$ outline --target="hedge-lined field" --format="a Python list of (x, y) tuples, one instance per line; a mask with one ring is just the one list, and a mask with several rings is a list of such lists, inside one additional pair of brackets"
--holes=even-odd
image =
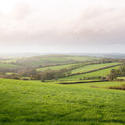
[(94, 72), (83, 74), (75, 75), (62, 78), (59, 79), (61, 80), (77, 80), (87, 77), (100, 77), (98, 76), (104, 77), (108, 75), (112, 69), (118, 69), (119, 67), (120, 66), (116, 66), (114, 67), (108, 68), (101, 70), (100, 70)]
[(80, 65), (78, 64), (66, 64), (64, 65), (60, 65), (54, 66), (50, 66), (37, 69), (37, 71), (41, 71), (50, 70), (59, 70), (67, 68), (66, 69), (73, 67), (74, 66)]
[(0, 63), (0, 68), (4, 68), (8, 69), (6, 68), (10, 69), (14, 69), (20, 66), (8, 63)]
[(78, 73), (87, 72), (93, 70), (94, 70), (105, 67), (119, 64), (120, 63), (105, 63), (101, 64), (94, 64), (85, 66), (72, 70), (72, 74)]
[(86, 56), (76, 56), (60, 55), (45, 55), (43, 56), (38, 56), (26, 58), (22, 58), (17, 60), (17, 64), (23, 65), (26, 66), (34, 66), (32, 67), (43, 66), (54, 65), (63, 64), (61, 65), (66, 64), (74, 63), (78, 62), (89, 61), (96, 60), (94, 59), (98, 60), (98, 58)]

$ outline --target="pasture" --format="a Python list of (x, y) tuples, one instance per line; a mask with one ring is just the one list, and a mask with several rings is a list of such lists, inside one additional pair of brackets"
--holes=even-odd
[(98, 58), (86, 56), (76, 56), (60, 55), (46, 55), (42, 56), (38, 56), (26, 58), (21, 59), (23, 58), (17, 60), (17, 64), (20, 64), (26, 66), (31, 66), (35, 67), (42, 66), (47, 66), (56, 65), (63, 64), (61, 65), (65, 64), (69, 64), (79, 62), (90, 61), (94, 60), (98, 60)]
[(18, 125), (55, 125), (125, 125), (125, 91), (108, 89), (109, 86), (124, 84), (125, 82), (108, 82), (94, 83), (82, 84), (66, 85), (56, 84), (56, 82), (42, 83), (38, 81), (28, 81), (14, 80), (0, 79), (0, 125)]
[[(96, 71), (88, 73), (83, 74), (85, 73), (81, 74), (76, 75), (78, 74), (75, 75), (62, 78), (59, 79), (62, 80), (79, 80), (85, 78), (86, 77), (90, 78), (88, 77), (105, 77), (109, 74), (112, 69), (118, 69), (119, 67), (120, 66), (116, 66), (114, 67), (108, 68), (101, 70)], [(87, 71), (88, 71), (88, 70), (87, 69)]]
[(16, 68), (17, 66), (13, 64), (5, 63), (0, 63), (0, 68)]
[(119, 64), (120, 63), (105, 63), (101, 64), (94, 64), (85, 66), (72, 70), (72, 74), (78, 73), (87, 72), (93, 70), (94, 70), (105, 67)]
[[(123, 88), (125, 81), (100, 82), (101, 78), (85, 79), (82, 78), (96, 77), (100, 76), (105, 77), (109, 74), (112, 69), (117, 69), (121, 66), (115, 66), (120, 63), (113, 60), (104, 59), (99, 59), (94, 57), (80, 56), (50, 55), (46, 56), (30, 57), (17, 59), (16, 62), (6, 62), (0, 63), (1, 74), (0, 85), (0, 125), (125, 125), (125, 108), (124, 104), (125, 100), (125, 91), (116, 89), (113, 88)], [(48, 79), (40, 81), (42, 75), (45, 75), (49, 78), (52, 74), (49, 74), (48, 70), (53, 70), (49, 73), (53, 73), (55, 76), (59, 76), (62, 72), (65, 73), (62, 77), (52, 77), (52, 79)], [(4, 71), (2, 75), (2, 68), (8, 69)], [(9, 69), (14, 69), (11, 73)], [(64, 71), (60, 69), (68, 69)], [(59, 70), (60, 72), (55, 72), (54, 71)], [(46, 71), (44, 72), (36, 72), (38, 71)], [(35, 80), (31, 78), (38, 78)], [(2, 77), (6, 75), (8, 77)], [(15, 79), (21, 79), (19, 80), (13, 80)], [(64, 82), (66, 84), (60, 84)], [(75, 84), (69, 84), (74, 83)]]
[(37, 69), (37, 71), (41, 71), (50, 70), (59, 70), (67, 68), (66, 69), (73, 67), (71, 66), (76, 66), (80, 64), (75, 63), (77, 64), (69, 64), (61, 65), (53, 66), (49, 66)]

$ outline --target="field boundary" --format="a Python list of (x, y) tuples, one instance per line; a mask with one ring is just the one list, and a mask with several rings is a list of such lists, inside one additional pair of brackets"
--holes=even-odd
[(87, 81), (75, 82), (68, 82), (56, 83), (59, 84), (65, 84), (63, 85), (72, 84), (85, 83), (89, 83), (100, 82), (104, 82), (109, 80), (101, 80), (95, 81), (97, 80), (93, 80), (91, 81)]
[(69, 76), (73, 76), (83, 74), (85, 74), (97, 71), (110, 68), (122, 65), (120, 64), (115, 64), (117, 65), (107, 66), (100, 68), (88, 71), (79, 73), (75, 73), (68, 76), (69, 78)]

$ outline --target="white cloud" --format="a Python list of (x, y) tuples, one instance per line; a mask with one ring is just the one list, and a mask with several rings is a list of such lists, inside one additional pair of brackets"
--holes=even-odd
[[(17, 0), (5, 0), (0, 2), (0, 45), (1, 45), (0, 49), (6, 51), (6, 48), (19, 48), (15, 50), (18, 51), (20, 47), (26, 50), (30, 47), (37, 51), (42, 49), (47, 50), (51, 48), (62, 50), (66, 52), (69, 46), (71, 51), (80, 51), (84, 50), (88, 51), (92, 50), (91, 48), (95, 48), (102, 45), (106, 47), (107, 43), (112, 47), (120, 42), (122, 48), (125, 38), (124, 34), (125, 30), (125, 16), (124, 12), (125, 8), (125, 1), (123, 0), (82, 0)], [(113, 51), (117, 48), (114, 49)]]

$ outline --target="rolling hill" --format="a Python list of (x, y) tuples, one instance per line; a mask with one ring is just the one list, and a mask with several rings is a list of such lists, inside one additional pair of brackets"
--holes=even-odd
[(32, 66), (36, 67), (41, 66), (41, 67), (51, 65), (67, 64), (81, 62), (87, 61), (98, 60), (98, 58), (86, 56), (77, 56), (61, 55), (46, 55), (42, 56), (39, 56), (24, 58), (17, 60), (17, 64), (19, 64), (25, 66)]
[(111, 90), (107, 88), (114, 85), (116, 86), (121, 84), (125, 84), (125, 82), (108, 82), (84, 84), (66, 85), (61, 85), (54, 82), (46, 83), (42, 83), (38, 81), (30, 81), (12, 80), (0, 79), (0, 124), (3, 125), (47, 125), (51, 124), (54, 125), (81, 125), (85, 124), (86, 125), (123, 125), (125, 122), (125, 111), (124, 113), (125, 107), (124, 103), (125, 101), (125, 92), (120, 90)]
[(109, 63), (105, 64), (99, 64), (95, 65), (94, 63), (94, 65), (90, 65), (80, 68), (73, 70), (72, 72), (76, 73), (69, 76), (62, 78), (59, 79), (62, 80), (78, 80), (86, 78), (93, 77), (93, 78), (96, 77), (94, 78), (99, 77), (105, 77), (109, 74), (112, 69), (117, 69), (120, 67), (116, 65), (118, 64), (119, 66), (119, 63)]

